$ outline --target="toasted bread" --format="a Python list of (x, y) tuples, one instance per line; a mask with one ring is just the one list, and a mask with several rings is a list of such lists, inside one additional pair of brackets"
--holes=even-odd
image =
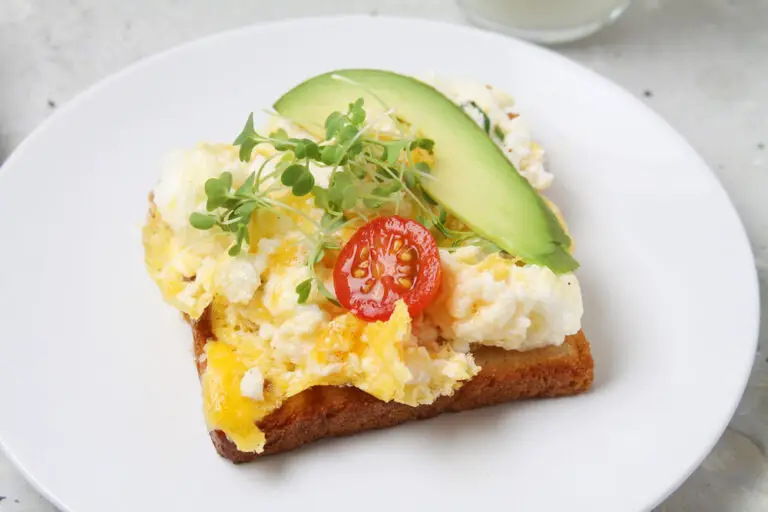
[[(579, 394), (589, 389), (593, 381), (593, 363), (589, 343), (580, 330), (565, 339), (564, 344), (522, 352), (483, 346), (473, 349), (475, 360), (483, 370), (451, 396), (443, 396), (431, 404), (414, 407), (393, 402), (383, 402), (356, 388), (321, 386), (310, 388), (286, 400), (281, 407), (259, 422), (258, 426), (266, 435), (266, 444), (263, 453), (240, 452), (221, 430), (209, 433), (219, 454), (235, 463), (249, 462), (261, 456), (287, 451), (325, 437), (348, 435), (367, 430), (393, 426), (409, 421), (431, 418), (445, 412), (456, 412), (518, 399), (553, 397)], [(213, 338), (207, 310), (199, 320), (191, 322), (194, 336), (194, 348), (199, 375), (205, 371), (205, 361), (201, 357), (206, 343)]]

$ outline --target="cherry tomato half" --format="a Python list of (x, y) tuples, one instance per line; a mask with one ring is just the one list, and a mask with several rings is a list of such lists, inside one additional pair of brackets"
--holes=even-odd
[(404, 300), (412, 317), (425, 309), (436, 298), (441, 282), (440, 258), (435, 240), (427, 229), (416, 221), (396, 216), (376, 218), (358, 229), (341, 251), (334, 270), (334, 287), (339, 302), (357, 316), (368, 321), (389, 319), (399, 298)]

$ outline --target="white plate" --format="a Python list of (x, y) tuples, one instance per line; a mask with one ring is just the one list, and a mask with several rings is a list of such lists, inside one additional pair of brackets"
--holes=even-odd
[[(211, 37), (146, 60), (93, 87), (50, 118), (7, 161), (0, 176), (0, 310), (4, 324), (0, 342), (0, 437), (5, 448), (35, 485), (62, 508), (72, 512), (159, 510), (312, 510), (316, 507), (368, 511), (509, 508), (516, 510), (635, 511), (654, 506), (692, 471), (720, 436), (742, 393), (757, 341), (758, 301), (753, 261), (744, 231), (728, 198), (701, 158), (663, 121), (618, 87), (553, 53), (495, 35), (449, 25), (389, 19), (341, 18), (268, 24)], [(328, 442), (238, 468), (218, 457), (207, 437), (188, 330), (145, 274), (139, 231), (162, 153), (203, 139), (229, 141), (237, 134), (248, 112), (266, 107), (282, 92), (304, 78), (330, 69), (365, 66), (418, 74), (426, 70), (493, 83), (513, 93), (550, 157), (550, 167), (557, 177), (553, 195), (568, 217), (577, 243), (585, 305), (584, 328), (593, 345), (596, 368), (595, 390), (581, 397), (506, 405)]]

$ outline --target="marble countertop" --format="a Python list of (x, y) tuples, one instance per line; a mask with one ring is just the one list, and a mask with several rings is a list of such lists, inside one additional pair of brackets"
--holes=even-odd
[[(702, 154), (730, 194), (750, 236), (759, 272), (762, 297), (768, 293), (768, 65), (764, 64), (768, 49), (768, 3), (763, 0), (638, 0), (615, 25), (586, 40), (556, 48), (560, 52), (621, 84), (668, 120)], [(323, 2), (308, 0), (282, 0), (278, 2), (231, 0), (133, 0), (129, 2), (108, 2), (97, 0), (0, 0), (0, 163), (47, 116), (87, 86), (144, 56), (213, 32), (281, 18), (344, 13), (422, 17), (465, 24), (462, 13), (452, 0), (338, 0)], [(730, 426), (703, 464), (658, 510), (674, 512), (754, 512), (768, 509), (768, 352), (768, 326), (764, 324), (749, 386)], [(56, 509), (39, 496), (0, 454), (0, 512), (50, 512)], [(762, 312), (768, 319), (768, 300), (764, 300)]]

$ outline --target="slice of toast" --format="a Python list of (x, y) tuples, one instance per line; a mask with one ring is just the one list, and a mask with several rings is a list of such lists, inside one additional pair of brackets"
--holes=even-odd
[[(479, 374), (465, 384), (452, 396), (441, 397), (431, 404), (414, 407), (394, 402), (383, 402), (354, 387), (319, 386), (308, 389), (286, 400), (281, 407), (259, 422), (259, 427), (266, 435), (266, 444), (263, 454), (240, 452), (222, 431), (214, 431), (210, 434), (219, 455), (236, 463), (249, 462), (261, 456), (286, 451), (325, 437), (348, 435), (367, 430), (393, 426), (409, 421), (431, 418), (444, 412), (454, 412), (496, 404), (517, 399), (565, 396), (581, 393), (589, 389), (593, 381), (593, 362), (589, 344), (583, 333), (579, 332), (565, 338), (564, 344), (522, 352), (482, 346), (472, 350), (476, 361), (482, 369)], [(205, 364), (201, 359), (205, 344), (213, 338), (207, 310), (199, 320), (191, 323), (193, 329), (195, 357), (199, 375), (205, 370)]]

